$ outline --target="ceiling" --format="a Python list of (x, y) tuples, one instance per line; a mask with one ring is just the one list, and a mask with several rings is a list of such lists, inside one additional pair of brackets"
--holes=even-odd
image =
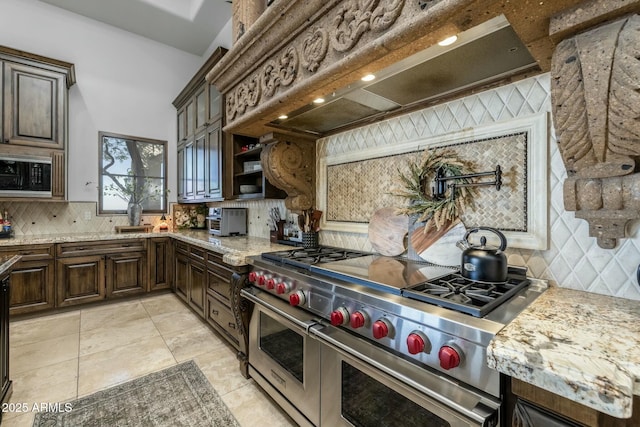
[(69, 0), (39, 0), (41, 1), (145, 37), (196, 55), (203, 56), (212, 42), (231, 17), (231, 5), (229, 1), (222, 0)]

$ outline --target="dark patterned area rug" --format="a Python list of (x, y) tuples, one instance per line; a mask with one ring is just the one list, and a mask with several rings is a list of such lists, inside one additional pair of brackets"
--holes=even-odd
[(144, 426), (201, 426), (240, 427), (236, 420), (194, 361), (190, 361), (145, 376), (73, 401), (69, 404), (60, 406), (60, 411), (36, 413), (33, 427), (81, 426), (85, 427)]

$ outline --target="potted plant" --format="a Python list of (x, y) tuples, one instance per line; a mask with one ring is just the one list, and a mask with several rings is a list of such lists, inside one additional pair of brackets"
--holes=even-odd
[(152, 183), (147, 178), (133, 175), (130, 169), (127, 176), (115, 177), (112, 183), (105, 187), (105, 195), (115, 196), (127, 202), (127, 213), (130, 226), (136, 226), (140, 224), (143, 207), (143, 203), (148, 200), (155, 200), (164, 195), (161, 187)]

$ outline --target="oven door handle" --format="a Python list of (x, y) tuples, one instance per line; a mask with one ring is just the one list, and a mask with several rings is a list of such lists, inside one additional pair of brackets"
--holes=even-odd
[(279, 299), (269, 294), (252, 287), (250, 288), (245, 288), (241, 290), (241, 295), (252, 302), (284, 318), (303, 331), (308, 335), (310, 328), (317, 323), (314, 317), (303, 311), (290, 306)]
[[(310, 329), (310, 333), (330, 347), (345, 355), (361, 361), (420, 391), (445, 407), (453, 408), (458, 412), (472, 420), (480, 426), (491, 426), (496, 425), (499, 412), (500, 401), (488, 395), (480, 394), (442, 377), (424, 369), (420, 374), (413, 363), (403, 361), (389, 355), (373, 346), (334, 327), (322, 324), (317, 324)], [(411, 380), (417, 376), (418, 380)]]

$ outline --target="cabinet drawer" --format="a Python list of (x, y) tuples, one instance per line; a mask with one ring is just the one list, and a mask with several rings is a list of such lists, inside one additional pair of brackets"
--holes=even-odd
[(207, 300), (206, 321), (210, 324), (217, 330), (224, 334), (229, 339), (231, 343), (237, 347), (239, 343), (238, 332), (234, 317), (230, 309), (225, 306), (215, 298), (207, 294)]
[(57, 245), (57, 256), (62, 257), (79, 256), (88, 255), (130, 252), (139, 251), (146, 251), (146, 239), (128, 239), (124, 240), (120, 240), (99, 242), (83, 242), (63, 243)]
[(231, 274), (230, 272), (224, 275), (220, 275), (218, 271), (207, 268), (207, 287), (208, 293), (215, 297), (219, 299), (227, 305), (230, 305), (230, 290)]
[(211, 271), (215, 272), (219, 276), (226, 278), (229, 283), (234, 272), (234, 270), (222, 261), (222, 255), (212, 252), (207, 252), (207, 268)]
[(49, 244), (47, 245), (28, 245), (12, 246), (0, 249), (0, 255), (5, 255), (9, 256), (18, 255), (22, 256), (21, 262), (27, 262), (37, 260), (53, 259), (54, 255), (54, 244)]
[(181, 242), (177, 241), (175, 244), (175, 248), (176, 252), (180, 252), (188, 255), (189, 253), (189, 245), (183, 242)]
[(205, 257), (206, 251), (203, 249), (196, 246), (189, 246), (189, 253), (192, 259), (194, 259), (200, 261), (204, 263), (205, 261)]

